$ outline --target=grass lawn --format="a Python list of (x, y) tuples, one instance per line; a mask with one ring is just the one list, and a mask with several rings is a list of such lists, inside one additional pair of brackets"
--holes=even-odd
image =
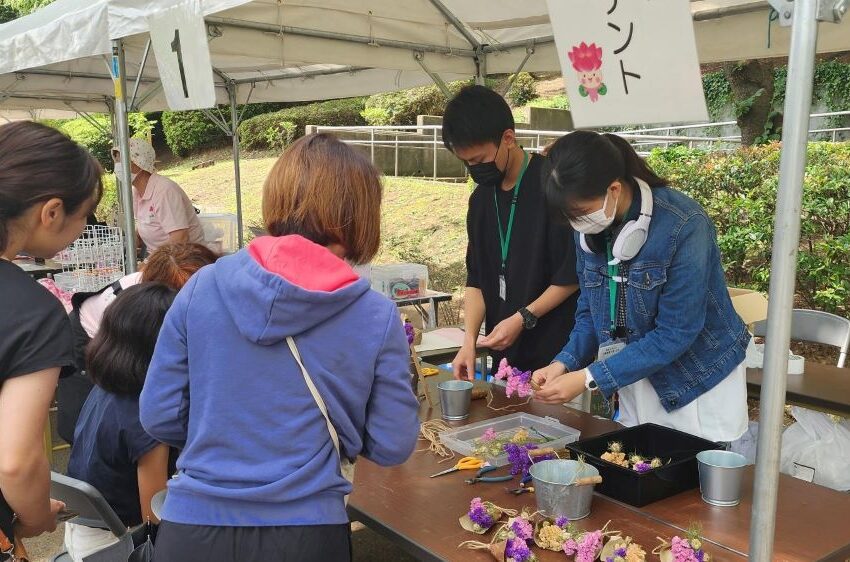
[[(383, 245), (376, 262), (414, 261), (427, 264), (432, 271), (432, 286), (441, 290), (454, 291), (462, 282), (466, 244), (465, 218), (469, 191), (466, 183), (448, 183), (408, 177), (385, 177), (382, 233)], [(165, 169), (161, 172), (180, 184), (195, 204), (204, 212), (236, 212), (232, 163), (223, 155), (211, 166), (194, 170), (190, 168), (197, 160), (190, 159)], [(262, 184), (276, 158), (262, 156), (242, 159), (241, 169), (244, 224), (261, 226)]]

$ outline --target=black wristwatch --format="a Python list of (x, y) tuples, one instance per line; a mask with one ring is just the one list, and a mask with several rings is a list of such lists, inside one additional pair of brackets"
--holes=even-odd
[(518, 310), (523, 320), (523, 325), (524, 329), (529, 330), (535, 328), (538, 322), (538, 318), (525, 307), (523, 307)]

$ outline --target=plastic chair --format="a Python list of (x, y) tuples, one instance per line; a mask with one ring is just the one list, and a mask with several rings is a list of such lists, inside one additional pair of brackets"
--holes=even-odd
[[(805, 342), (829, 345), (839, 348), (839, 356), (837, 364), (839, 368), (844, 367), (850, 346), (850, 320), (825, 312), (803, 309), (794, 309), (792, 314), (791, 339)], [(758, 337), (765, 337), (767, 330), (767, 321), (761, 321), (754, 324), (753, 334)]]
[[(118, 538), (118, 542), (86, 557), (84, 562), (126, 562), (133, 550), (133, 538), (127, 528), (102, 495), (92, 486), (87, 483), (55, 472), (51, 472), (51, 497), (65, 503), (69, 511), (79, 514), (69, 522), (77, 524), (94, 527), (107, 528)], [(66, 551), (53, 557), (51, 562), (71, 562), (71, 557)]]

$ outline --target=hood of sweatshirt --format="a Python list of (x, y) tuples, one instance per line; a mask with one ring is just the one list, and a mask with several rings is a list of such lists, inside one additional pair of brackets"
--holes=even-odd
[(302, 334), (344, 310), (370, 289), (369, 281), (359, 277), (348, 264), (326, 248), (297, 235), (279, 237), (264, 236), (253, 240), (247, 249), (219, 260), (215, 267), (215, 277), (224, 305), (243, 336), (261, 345), (274, 345), (287, 337)]

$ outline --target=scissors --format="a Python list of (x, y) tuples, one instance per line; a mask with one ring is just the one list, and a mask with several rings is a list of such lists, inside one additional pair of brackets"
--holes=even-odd
[(487, 473), (498, 469), (500, 467), (497, 467), (486, 464), (480, 468), (476, 476), (465, 480), (465, 483), (470, 484), (474, 484), (480, 482), (490, 483), (501, 482), (511, 481), (515, 476), (509, 475), (487, 477), (489, 476), (482, 476)]
[(475, 457), (464, 457), (459, 460), (457, 464), (453, 467), (429, 476), (432, 478), (440, 476), (462, 470), (469, 470), (482, 469), (489, 466), (485, 461)]

